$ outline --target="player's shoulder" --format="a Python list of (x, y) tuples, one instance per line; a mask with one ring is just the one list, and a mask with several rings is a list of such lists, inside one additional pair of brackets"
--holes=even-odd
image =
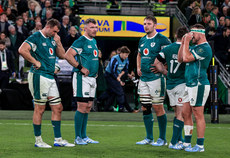
[(164, 43), (170, 44), (171, 42), (171, 40), (167, 37), (163, 35), (160, 33), (158, 33), (156, 37), (158, 38), (156, 39), (160, 39), (158, 40)]
[(81, 42), (79, 41), (85, 42), (87, 40), (85, 36), (80, 36), (77, 40), (77, 41)]
[(169, 39), (167, 37), (162, 34), (158, 32), (156, 36), (158, 38), (165, 39)]
[(148, 36), (146, 35), (142, 37), (141, 37), (140, 41), (142, 41), (146, 40), (146, 36)]
[[(29, 36), (29, 38), (38, 38), (42, 37), (42, 35), (40, 31), (38, 31)], [(39, 39), (35, 39), (38, 40), (39, 42)]]

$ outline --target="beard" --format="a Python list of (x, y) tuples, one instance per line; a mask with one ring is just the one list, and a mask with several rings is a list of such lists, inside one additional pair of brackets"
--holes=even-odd
[(194, 38), (193, 37), (192, 42), (193, 44), (197, 44), (199, 40)]

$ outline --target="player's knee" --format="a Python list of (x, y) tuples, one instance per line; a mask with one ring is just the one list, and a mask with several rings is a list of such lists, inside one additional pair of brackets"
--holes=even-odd
[(184, 125), (184, 129), (185, 135), (192, 135), (193, 130), (193, 126), (189, 125)]
[(192, 116), (191, 113), (189, 113), (185, 111), (183, 111), (182, 114), (183, 118), (187, 120), (189, 120), (191, 117)]
[(145, 105), (146, 110), (144, 112), (143, 110), (143, 115), (148, 115), (152, 113), (152, 104), (148, 104), (150, 105)]
[(48, 99), (50, 105), (56, 105), (61, 104), (61, 98), (59, 97), (56, 97)]
[(43, 107), (41, 108), (36, 108), (34, 109), (34, 113), (41, 115), (43, 115), (43, 114), (45, 111), (45, 105), (43, 109)]
[(146, 105), (148, 104), (142, 105), (143, 108), (141, 108), (146, 110), (143, 110), (143, 115), (148, 115), (152, 113), (152, 109), (151, 111), (152, 107), (152, 105), (150, 104)]

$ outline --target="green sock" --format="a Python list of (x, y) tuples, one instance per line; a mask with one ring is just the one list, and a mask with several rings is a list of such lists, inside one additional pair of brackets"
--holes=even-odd
[(174, 146), (178, 141), (180, 135), (184, 125), (184, 122), (177, 119), (175, 119), (173, 126), (173, 135), (171, 141), (171, 142)]
[(154, 122), (152, 113), (148, 115), (143, 115), (143, 118), (146, 130), (147, 135), (147, 139), (153, 140), (153, 122)]
[(191, 143), (192, 135), (185, 135), (185, 143)]
[(197, 138), (197, 144), (200, 145), (204, 145), (204, 138)]
[(82, 128), (83, 121), (84, 115), (85, 114), (78, 111), (76, 111), (75, 116), (75, 137), (77, 138), (78, 137), (82, 138), (81, 132)]
[(37, 136), (41, 136), (41, 125), (42, 124), (38, 125), (33, 124), (34, 131), (34, 135)]
[(61, 121), (55, 121), (51, 120), (52, 126), (53, 126), (54, 134), (55, 138), (60, 138), (61, 136)]
[(159, 137), (160, 138), (164, 140), (166, 140), (166, 133), (167, 121), (167, 117), (165, 113), (164, 115), (160, 116), (157, 117), (159, 129), (160, 134)]
[(86, 138), (87, 137), (86, 133), (87, 125), (88, 117), (88, 113), (85, 113), (84, 116), (82, 127), (82, 133), (81, 131), (82, 138)]
[(184, 142), (183, 133), (183, 127), (178, 138), (178, 141)]

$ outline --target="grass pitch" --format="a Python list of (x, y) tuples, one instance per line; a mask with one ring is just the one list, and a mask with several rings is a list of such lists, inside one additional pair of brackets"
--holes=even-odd
[[(230, 147), (229, 137), (230, 129), (230, 115), (220, 115), (220, 124), (210, 124), (210, 115), (206, 115), (207, 126), (205, 136), (205, 153), (188, 153), (184, 151), (178, 151), (170, 149), (166, 146), (162, 147), (155, 147), (148, 145), (141, 146), (139, 145), (135, 145), (136, 141), (142, 140), (145, 136), (145, 129), (142, 120), (142, 113), (135, 114), (125, 113), (106, 113), (98, 112), (90, 113), (87, 131), (88, 136), (93, 139), (100, 141), (100, 144), (91, 144), (84, 146), (77, 146), (72, 148), (56, 147), (49, 149), (34, 148), (34, 139), (32, 121), (32, 111), (0, 111), (0, 158), (30, 158), (34, 157), (45, 158), (88, 158), (102, 157), (111, 158), (127, 158), (168, 157), (178, 157), (176, 158), (185, 157), (220, 157), (224, 158), (229, 157), (230, 153), (229, 149)], [(62, 137), (70, 142), (74, 142), (74, 112), (63, 112), (62, 129)], [(53, 131), (50, 119), (51, 112), (47, 111), (44, 115), (42, 125), (42, 137), (45, 142), (51, 145), (53, 144)], [(168, 143), (171, 139), (172, 133), (172, 126), (173, 114), (168, 114), (167, 137)], [(158, 130), (158, 124), (155, 114), (154, 117), (155, 118), (154, 125), (154, 137), (156, 141), (159, 135)], [(196, 144), (196, 129), (194, 129), (194, 134), (192, 140), (192, 145)]]

